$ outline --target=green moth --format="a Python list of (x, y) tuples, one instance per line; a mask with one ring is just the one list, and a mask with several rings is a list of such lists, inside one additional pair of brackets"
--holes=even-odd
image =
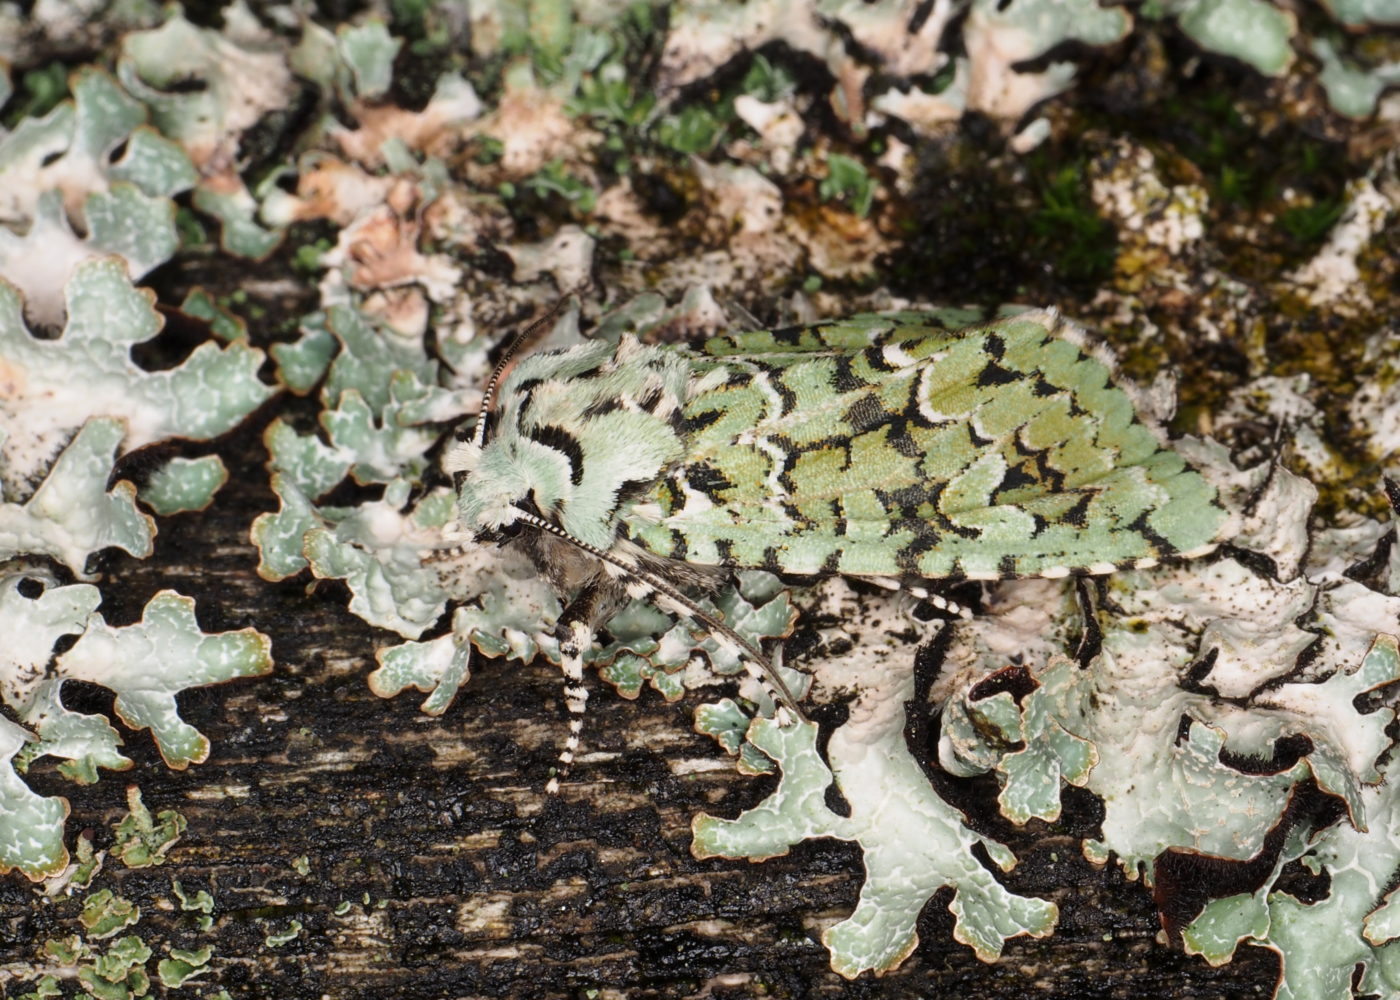
[(764, 654), (697, 606), (690, 595), (723, 581), (727, 570), (754, 568), (791, 576), (841, 574), (920, 588), (931, 582), (1093, 574), (1204, 554), (1213, 548), (1226, 517), (1213, 489), (1136, 410), (1107, 365), (1088, 351), (1083, 330), (1052, 311), (1035, 311), (955, 330), (933, 313), (863, 315), (805, 326), (714, 337), (698, 349), (643, 344), (630, 335), (527, 356), (502, 380), (494, 374), (473, 434), (450, 447), (443, 462), (457, 489), (460, 522), (479, 539), (513, 538), (522, 544), (568, 605), (558, 624), (573, 720), (564, 765), (575, 753), (585, 700), (581, 660), (599, 627), (630, 598), (647, 598), (698, 621), (742, 656), (785, 715), (803, 713)]

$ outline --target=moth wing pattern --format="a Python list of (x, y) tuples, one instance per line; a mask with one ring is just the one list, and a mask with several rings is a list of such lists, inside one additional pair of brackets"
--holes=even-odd
[(1084, 350), (1082, 329), (1043, 309), (957, 330), (949, 327), (959, 312), (864, 315), (810, 326), (713, 338), (693, 359), (692, 391), (679, 417), (685, 453), (634, 503), (619, 510), (619, 533), (653, 554), (694, 564), (766, 569), (774, 572), (935, 579), (986, 579), (1092, 573), (1210, 551), (1226, 519), (1212, 486), (1144, 421), (1105, 363)]

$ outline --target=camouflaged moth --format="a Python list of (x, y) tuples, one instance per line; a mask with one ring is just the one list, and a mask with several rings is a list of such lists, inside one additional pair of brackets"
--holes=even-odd
[(925, 587), (931, 582), (1096, 574), (1210, 552), (1226, 516), (1212, 488), (1138, 412), (1105, 363), (1088, 351), (1082, 329), (1051, 311), (1035, 311), (955, 330), (934, 313), (866, 315), (790, 328), (714, 337), (699, 348), (645, 345), (631, 335), (526, 356), (501, 380), (505, 360), (493, 375), (475, 429), (450, 447), (442, 464), (455, 483), (461, 525), (480, 540), (516, 538), (568, 604), (558, 623), (572, 724), (561, 771), (574, 759), (587, 692), (582, 683), (583, 659), (600, 627), (630, 598), (646, 598), (698, 622), (742, 657), (785, 716), (803, 714), (767, 657), (687, 596), (723, 581), (727, 570), (754, 568), (794, 577), (833, 574)]

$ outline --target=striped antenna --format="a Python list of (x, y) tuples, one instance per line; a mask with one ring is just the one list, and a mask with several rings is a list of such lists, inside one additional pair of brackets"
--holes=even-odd
[[(780, 710), (786, 707), (803, 723), (808, 720), (781, 676), (762, 650), (719, 619), (700, 608), (673, 584), (644, 567), (576, 538), (559, 526), (525, 510), (517, 508), (519, 521), (563, 540), (612, 566), (668, 600), (677, 611), (703, 625), (709, 634), (733, 647), (757, 668), (757, 677)], [(646, 598), (648, 594), (630, 594), (634, 598)]]
[(590, 279), (585, 278), (557, 300), (547, 312), (511, 339), (488, 380), (485, 386), (474, 432), (474, 443), (479, 447), (484, 445), (488, 417), (504, 372), (520, 348), (539, 331), (554, 321), (570, 298), (582, 295), (591, 285)]

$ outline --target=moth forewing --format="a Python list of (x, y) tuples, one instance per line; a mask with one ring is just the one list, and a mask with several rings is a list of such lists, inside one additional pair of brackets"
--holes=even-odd
[(1212, 488), (1141, 420), (1105, 365), (1054, 334), (1064, 323), (1042, 312), (956, 332), (901, 317), (874, 324), (865, 317), (823, 325), (712, 340), (724, 353), (761, 347), (761, 353), (725, 353), (708, 362), (729, 372), (717, 388), (693, 394), (684, 411), (686, 458), (668, 470), (643, 501), (660, 507), (660, 517), (623, 510), (619, 531), (653, 552), (691, 561), (799, 574), (831, 572), (916, 579), (983, 579), (1104, 570), (1145, 559), (1200, 552), (1212, 544), (1223, 517)]
[[(630, 595), (692, 618), (737, 652), (786, 710), (801, 713), (763, 652), (703, 611), (686, 591), (727, 570), (761, 569), (782, 575), (845, 575), (901, 584), (1094, 573), (1210, 551), (1225, 518), (1212, 487), (1171, 448), (1162, 429), (1143, 417), (1079, 328), (1041, 310), (957, 330), (944, 323), (947, 313), (876, 315), (713, 338), (700, 349), (643, 345), (630, 336), (531, 355), (499, 385), (498, 417), (489, 436), (455, 446), (443, 461), (457, 486), (461, 521), (479, 535), (522, 530), (529, 553), (569, 605), (558, 623), (571, 711), (581, 712), (583, 660), (599, 628)], [(566, 767), (577, 747), (577, 716), (561, 763)]]

